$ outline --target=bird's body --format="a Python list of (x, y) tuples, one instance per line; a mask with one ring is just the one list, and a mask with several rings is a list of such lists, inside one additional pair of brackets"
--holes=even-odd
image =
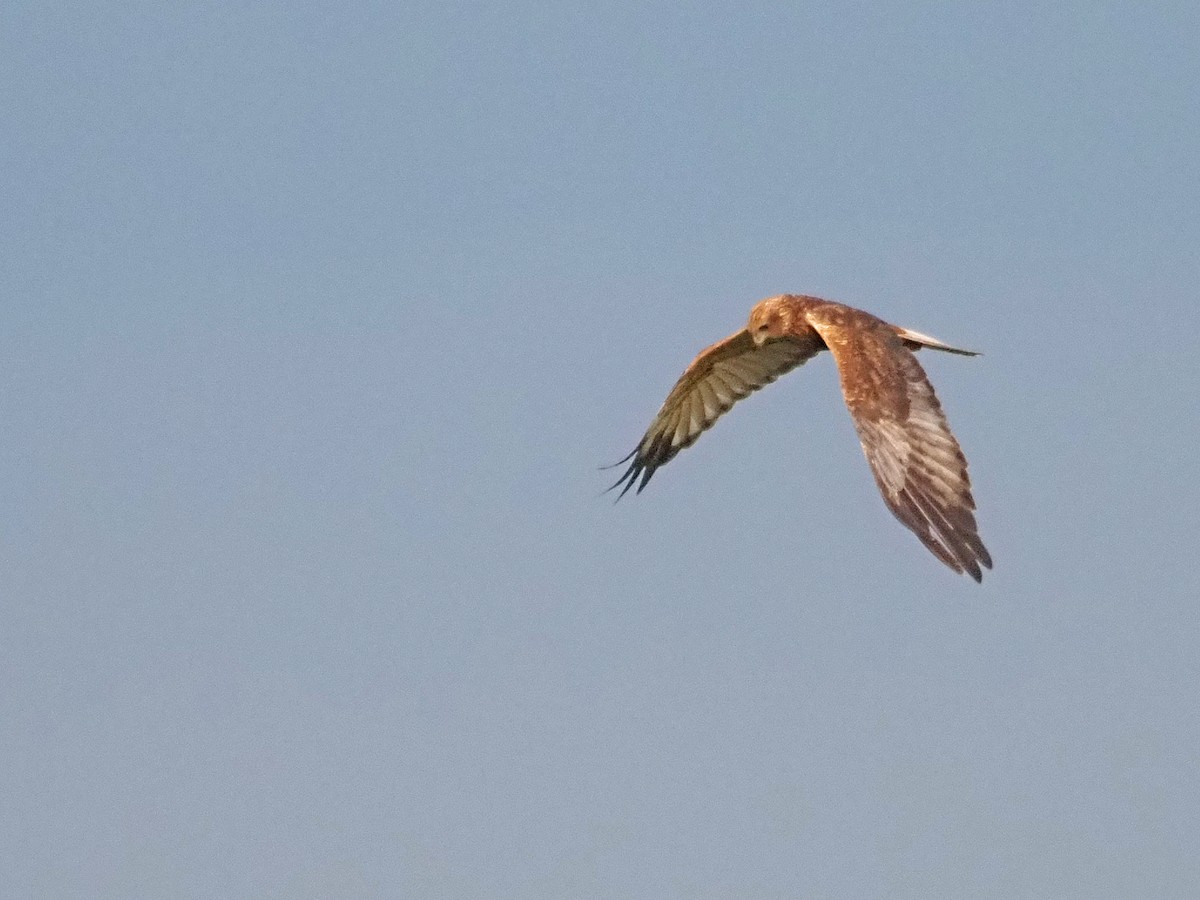
[(913, 351), (926, 347), (968, 356), (977, 354), (948, 345), (926, 335), (888, 323), (864, 311), (811, 296), (783, 295), (765, 299), (752, 308), (747, 327), (703, 350), (680, 377), (637, 447), (622, 461), (631, 463), (614, 487), (622, 486), (620, 497), (635, 485), (640, 493), (657, 469), (691, 444), (736, 402), (826, 349), (832, 353), (838, 367), (844, 397), (884, 501), (896, 517), (912, 530), (933, 554), (951, 568), (981, 581), (981, 567), (990, 568), (992, 561), (978, 534), (966, 461), (948, 425), (935, 394)]

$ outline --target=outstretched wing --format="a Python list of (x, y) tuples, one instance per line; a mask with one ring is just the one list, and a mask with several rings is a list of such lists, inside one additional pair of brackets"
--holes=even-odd
[(702, 351), (688, 367), (672, 389), (652, 423), (634, 450), (615, 465), (631, 462), (626, 471), (608, 490), (623, 486), (618, 499), (637, 483), (637, 493), (643, 489), (657, 469), (668, 462), (681, 450), (689, 446), (736, 402), (811, 358), (823, 345), (814, 338), (808, 341), (786, 338), (756, 346), (749, 331), (744, 329)]
[(934, 390), (917, 359), (891, 327), (871, 315), (834, 304), (810, 310), (806, 317), (826, 342), (838, 365), (843, 393), (866, 455), (886, 505), (936, 557), (954, 570), (981, 581), (981, 567), (991, 568), (992, 560), (978, 534), (965, 457), (950, 430)]

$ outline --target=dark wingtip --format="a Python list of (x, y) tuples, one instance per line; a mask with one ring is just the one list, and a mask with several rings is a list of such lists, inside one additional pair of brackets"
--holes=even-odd
[(644, 450), (641, 443), (622, 460), (610, 466), (601, 467), (608, 470), (629, 461), (628, 467), (624, 472), (604, 493), (608, 492), (620, 487), (621, 489), (614, 502), (618, 501), (633, 488), (638, 495), (643, 490), (662, 463), (654, 459), (660, 443), (656, 441)]
[(604, 465), (597, 468), (601, 471), (611, 470), (629, 461), (637, 452), (636, 446), (635, 449), (621, 459), (612, 464)]
[(990, 554), (979, 538), (977, 534), (973, 532), (975, 556), (976, 565), (970, 573), (977, 583), (982, 583), (982, 569), (992, 570), (993, 564)]
[(983, 569), (991, 570), (993, 567), (991, 556), (976, 536), (976, 540), (978, 543), (977, 552), (967, 573), (973, 578), (976, 583), (982, 583)]
[(614, 504), (620, 500), (635, 484), (644, 467), (640, 459), (636, 458), (637, 448), (622, 460), (609, 466), (602, 467), (602, 469), (610, 469), (629, 461), (632, 457), (633, 461), (621, 476), (603, 492), (607, 494), (620, 486), (622, 488), (614, 500)]

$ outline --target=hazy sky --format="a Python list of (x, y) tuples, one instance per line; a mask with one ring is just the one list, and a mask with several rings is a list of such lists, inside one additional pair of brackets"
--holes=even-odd
[[(351, 3), (14, 3), (0, 13), (0, 685), (0, 882), (20, 898), (734, 898), (887, 897), (1193, 898), (1200, 895), (1200, 375), (1200, 10), (1195, 3), (953, 4)], [(825, 355), (744, 403), (634, 496), (615, 506), (600, 492), (693, 353), (741, 326), (755, 300), (787, 290), (835, 298), (986, 355), (921, 355), (971, 463), (982, 533), (997, 563), (981, 587), (941, 566), (882, 506)]]

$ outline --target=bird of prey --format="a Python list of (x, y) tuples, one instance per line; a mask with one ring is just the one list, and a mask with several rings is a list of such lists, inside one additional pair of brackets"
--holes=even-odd
[(991, 568), (993, 562), (978, 533), (966, 459), (951, 432), (933, 388), (913, 352), (923, 347), (974, 357), (978, 353), (954, 347), (920, 333), (888, 323), (865, 311), (812, 296), (783, 294), (760, 301), (752, 310), (746, 327), (703, 350), (684, 371), (635, 449), (615, 466), (630, 462), (624, 474), (609, 490), (622, 486), (618, 500), (636, 484), (639, 494), (656, 471), (691, 444), (736, 402), (825, 350), (830, 350), (838, 367), (843, 395), (886, 507), (944, 564), (981, 582), (981, 567)]

